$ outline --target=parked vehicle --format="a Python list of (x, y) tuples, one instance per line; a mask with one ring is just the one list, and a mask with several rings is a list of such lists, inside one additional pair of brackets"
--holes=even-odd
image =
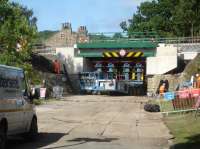
[(34, 105), (33, 104), (29, 87), (27, 83), (23, 69), (19, 68), (2, 65), (0, 65), (0, 149), (4, 149), (5, 147), (6, 139), (8, 135), (12, 135), (21, 134), (27, 139), (35, 139), (38, 133), (37, 118)]

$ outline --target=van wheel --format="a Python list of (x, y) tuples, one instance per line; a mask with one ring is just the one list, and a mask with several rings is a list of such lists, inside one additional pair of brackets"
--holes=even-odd
[(3, 125), (0, 125), (0, 149), (5, 149), (5, 146), (7, 138), (6, 128), (5, 124), (1, 124)]
[(30, 141), (32, 141), (33, 139), (33, 141), (37, 138), (38, 134), (38, 130), (37, 119), (34, 117), (32, 120), (30, 128), (28, 133), (26, 135), (25, 133), (25, 138)]

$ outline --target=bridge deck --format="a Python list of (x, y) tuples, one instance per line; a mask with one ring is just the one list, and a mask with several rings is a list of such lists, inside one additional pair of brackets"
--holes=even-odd
[(82, 49), (99, 49), (103, 48), (110, 49), (110, 48), (115, 49), (120, 48), (118, 49), (123, 48), (129, 48), (142, 49), (140, 48), (149, 49), (153, 49), (157, 47), (157, 43), (150, 41), (128, 41), (130, 40), (124, 41), (120, 41), (122, 40), (118, 41), (116, 40), (115, 42), (114, 40), (112, 41), (93, 42), (85, 43), (79, 43), (77, 44), (77, 48)]

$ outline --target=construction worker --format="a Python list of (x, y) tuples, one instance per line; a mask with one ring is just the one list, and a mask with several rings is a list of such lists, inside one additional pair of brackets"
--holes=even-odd
[(164, 83), (160, 86), (159, 90), (159, 94), (162, 95), (164, 94), (165, 90), (165, 83)]
[(56, 74), (60, 74), (60, 70), (61, 68), (60, 64), (57, 59), (53, 62), (54, 70), (54, 71)]

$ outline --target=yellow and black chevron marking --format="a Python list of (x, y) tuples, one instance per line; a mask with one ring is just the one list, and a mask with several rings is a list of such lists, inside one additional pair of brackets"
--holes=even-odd
[(114, 58), (120, 57), (119, 53), (117, 52), (113, 52), (115, 51), (111, 52), (104, 52), (103, 55), (105, 57), (111, 58), (112, 57), (116, 57)]
[(130, 57), (134, 56), (134, 53), (136, 52), (129, 52), (126, 56), (126, 57)]
[(141, 57), (143, 53), (144, 52), (135, 52), (134, 56), (132, 57), (138, 58), (136, 57)]
[[(144, 55), (144, 53), (142, 52), (137, 51), (139, 52), (127, 52), (125, 56), (124, 57), (130, 58), (134, 58), (143, 57)], [(119, 53), (120, 52), (116, 52), (112, 51), (113, 52), (103, 52), (103, 57), (110, 58), (116, 58), (121, 57)]]
[(117, 52), (111, 52), (114, 58), (115, 57), (120, 57), (119, 53)]
[(108, 58), (112, 57), (111, 53), (109, 52), (104, 52), (103, 55), (104, 57), (108, 57)]

